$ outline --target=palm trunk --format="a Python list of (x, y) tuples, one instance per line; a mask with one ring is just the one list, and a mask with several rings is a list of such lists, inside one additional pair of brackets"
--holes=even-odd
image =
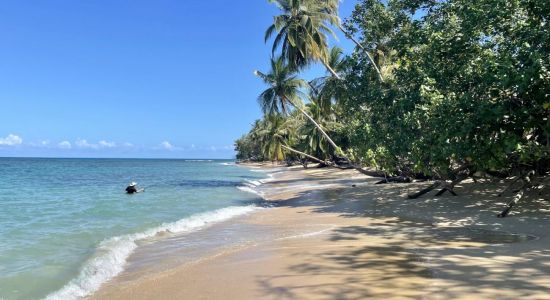
[(372, 64), (376, 71), (381, 82), (384, 82), (382, 75), (380, 71), (380, 70), (370, 54), (360, 43), (339, 24), (338, 23), (338, 27), (346, 37), (353, 41), (357, 46), (365, 52)]
[(322, 63), (326, 68), (333, 76), (339, 80), (343, 80), (342, 79), (332, 68), (332, 67), (329, 66), (328, 63), (327, 63), (323, 60), (321, 60)]
[(333, 166), (333, 164), (331, 162), (325, 161), (300, 151), (294, 149), (290, 147), (283, 145), (281, 145), (283, 148), (289, 151), (293, 152), (311, 159), (319, 163), (324, 164), (329, 166)]
[(327, 140), (331, 145), (335, 148), (336, 152), (343, 155), (341, 150), (330, 137), (314, 119), (303, 109), (299, 106), (294, 104), (295, 103), (288, 101), (291, 103), (305, 116), (312, 122)]

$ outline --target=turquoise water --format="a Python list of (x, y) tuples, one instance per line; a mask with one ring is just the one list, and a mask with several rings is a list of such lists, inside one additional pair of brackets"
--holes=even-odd
[[(0, 299), (39, 299), (48, 296), (53, 299), (69, 299), (90, 294), (104, 282), (121, 272), (127, 258), (137, 246), (139, 240), (150, 238), (161, 232), (184, 233), (199, 229), (213, 222), (224, 220), (256, 210), (257, 196), (237, 189), (248, 180), (255, 180), (265, 177), (261, 174), (233, 165), (228, 161), (154, 160), (115, 159), (48, 159), (0, 158)], [(135, 181), (147, 191), (134, 195), (125, 195), (124, 190), (129, 181)]]

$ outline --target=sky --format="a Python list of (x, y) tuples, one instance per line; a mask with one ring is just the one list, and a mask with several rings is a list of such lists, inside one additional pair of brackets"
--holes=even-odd
[[(0, 7), (0, 157), (125, 157), (148, 158), (234, 158), (233, 141), (248, 131), (253, 121), (261, 116), (256, 97), (267, 87), (252, 73), (256, 69), (267, 72), (272, 45), (264, 43), (264, 33), (279, 10), (266, 0), (220, 0), (198, 1), (164, 0), (91, 0), (85, 1), (63, 0), (5, 0)], [(349, 16), (356, 0), (346, 0), (341, 5), (340, 16)], [(304, 72), (306, 79), (321, 75), (325, 72), (319, 65)], [(349, 41), (341, 37), (333, 42), (347, 50), (353, 49)]]

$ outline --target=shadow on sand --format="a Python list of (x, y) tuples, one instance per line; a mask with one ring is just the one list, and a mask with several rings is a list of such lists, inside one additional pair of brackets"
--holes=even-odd
[[(365, 221), (365, 225), (358, 225), (338, 227), (328, 234), (320, 237), (325, 246), (319, 250), (305, 249), (298, 251), (297, 256), (304, 257), (302, 261), (289, 267), (286, 274), (256, 278), (262, 294), (277, 299), (300, 299), (304, 296), (315, 299), (370, 299), (374, 298), (425, 299), (459, 298), (514, 299), (525, 297), (532, 299), (550, 299), (550, 249), (544, 247), (545, 227), (550, 234), (550, 202), (538, 196), (527, 198), (521, 203), (509, 218), (497, 220), (496, 216), (507, 199), (496, 198), (497, 190), (506, 185), (464, 183), (457, 188), (458, 197), (448, 196), (435, 197), (431, 194), (415, 200), (406, 199), (406, 194), (419, 189), (420, 184), (374, 185), (375, 178), (343, 180), (339, 177), (323, 177), (321, 183), (334, 179), (347, 186), (343, 188), (300, 192), (290, 199), (276, 202), (278, 206), (308, 209), (316, 213), (329, 213)], [(318, 177), (300, 179), (276, 181), (270, 184), (296, 185), (320, 182)], [(325, 275), (317, 284), (300, 285), (300, 278)], [(362, 187), (350, 187), (359, 183)]]

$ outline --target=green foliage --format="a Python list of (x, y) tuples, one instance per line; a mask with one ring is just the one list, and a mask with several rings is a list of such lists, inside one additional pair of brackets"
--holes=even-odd
[(274, 17), (273, 23), (267, 30), (265, 36), (266, 43), (275, 33), (272, 50), (273, 56), (279, 47), (283, 57), (291, 68), (298, 69), (308, 65), (313, 61), (317, 60), (326, 61), (328, 54), (327, 35), (334, 35), (329, 25), (337, 21), (337, 17), (331, 14), (332, 8), (330, 1), (326, 2), (329, 6), (323, 5), (325, 1), (299, 0), (269, 0), (273, 3), (278, 6), (281, 11), (280, 15)]
[[(263, 111), (278, 118), (265, 117), (256, 123), (250, 133), (236, 142), (239, 156), (260, 159), (279, 159), (278, 144), (285, 144), (323, 159), (333, 158), (335, 150), (320, 132), (324, 129), (341, 147), (347, 156), (364, 165), (374, 166), (387, 172), (411, 175), (421, 173), (447, 178), (453, 175), (453, 171), (462, 166), (481, 171), (495, 170), (509, 172), (532, 169), (543, 175), (550, 170), (550, 2), (535, 0), (360, 0), (343, 27), (362, 44), (354, 53), (344, 57), (338, 48), (328, 49), (327, 38), (331, 32), (329, 26), (339, 26), (338, 1), (304, 0), (271, 0), (282, 10), (266, 33), (266, 40), (275, 34), (273, 52), (280, 48), (283, 57), (272, 61), (272, 70), (269, 74), (257, 73), (270, 87), (258, 98)], [(313, 61), (321, 61), (332, 74), (312, 81), (309, 87), (294, 72)], [(318, 127), (304, 117), (307, 113), (317, 122)], [(300, 110), (305, 109), (302, 116), (292, 109), (293, 104)], [(374, 66), (380, 67), (381, 80)], [(367, 53), (373, 53), (372, 61)]]
[(278, 115), (265, 115), (263, 119), (255, 121), (250, 132), (239, 139), (235, 143), (235, 149), (237, 152), (237, 159), (242, 160), (262, 161), (266, 160), (275, 161), (281, 161), (285, 160), (286, 156), (281, 145), (286, 145), (291, 139), (294, 134), (293, 128), (293, 118), (288, 118)]
[(365, 47), (377, 51), (379, 63), (390, 70), (386, 84), (380, 84), (373, 80), (375, 75), (366, 58), (358, 51), (351, 58), (345, 82), (347, 94), (341, 116), (348, 129), (352, 147), (364, 162), (374, 163), (389, 171), (422, 172), (444, 176), (454, 167), (467, 164), (478, 170), (510, 169), (521, 165), (532, 169), (547, 162), (550, 153), (548, 111), (550, 88), (549, 74), (550, 56), (549, 5), (541, 1), (462, 0), (441, 2), (400, 0), (385, 2), (374, 0), (360, 1), (345, 27), (359, 35)]
[(284, 62), (284, 58), (280, 57), (275, 59), (271, 59), (271, 70), (266, 74), (256, 71), (256, 75), (260, 77), (268, 87), (265, 91), (262, 92), (258, 98), (258, 102), (264, 114), (272, 115), (277, 114), (287, 115), (289, 112), (289, 106), (302, 105), (301, 97), (305, 96), (302, 89), (307, 87), (307, 83), (303, 80), (298, 78), (294, 69)]

